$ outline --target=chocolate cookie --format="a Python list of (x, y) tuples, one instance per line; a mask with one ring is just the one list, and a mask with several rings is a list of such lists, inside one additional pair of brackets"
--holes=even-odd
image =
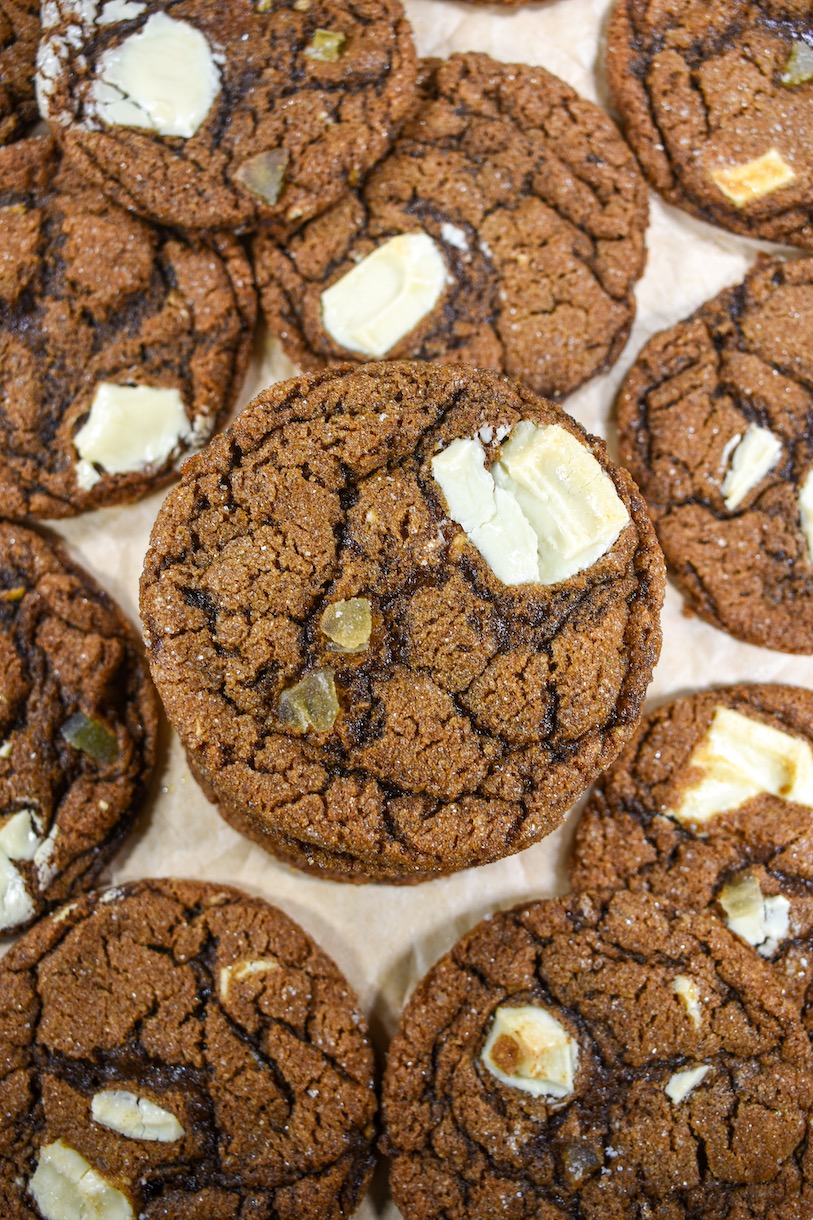
[(574, 799), (631, 735), (658, 650), (663, 565), (637, 489), (568, 415), (521, 387), (482, 371), (405, 362), (342, 367), (272, 386), (243, 411), (230, 430), (194, 459), (158, 514), (142, 580), (142, 606), (154, 678), (188, 752), (219, 802), (267, 841), (303, 858), (324, 851), (359, 876), (389, 879), (449, 871), (516, 852), (552, 831)]
[(655, 6), (644, 0), (616, 0), (608, 30), (608, 73), (611, 92), (629, 140), (652, 186), (672, 203), (701, 218), (738, 233), (806, 246), (813, 244), (813, 48), (810, 7), (806, 0), (724, 0), (710, 5), (699, 0), (674, 0)]
[(49, 0), (44, 9), (44, 34), (37, 61), (40, 104), (57, 128), (57, 134), (76, 155), (83, 173), (118, 202), (162, 223), (208, 228), (248, 226), (271, 220), (287, 228), (328, 208), (386, 152), (415, 95), (416, 60), (410, 29), (399, 0), (180, 0), (168, 11), (154, 0), (91, 0), (80, 7), (65, 0)]
[(23, 927), (55, 903), (87, 889), (133, 825), (154, 761), (158, 706), (138, 639), (113, 601), (62, 550), (28, 529), (0, 520), (0, 850), (0, 932)]
[(281, 1220), (334, 1220), (351, 1215), (365, 1190), (372, 1170), (371, 1141), (376, 1108), (372, 1053), (356, 998), (336, 966), (302, 929), (277, 909), (231, 888), (177, 881), (143, 881), (86, 898), (42, 921), (13, 948), (0, 966), (0, 1049), (5, 1119), (0, 1137), (0, 1199), (5, 1217), (105, 1216), (119, 1220), (204, 1220), (272, 1216)]
[(237, 241), (228, 235), (199, 239), (156, 228), (109, 202), (84, 183), (71, 164), (60, 161), (50, 140), (37, 137), (0, 150), (0, 502), (11, 516), (57, 517), (135, 498), (167, 480), (181, 456), (202, 446), (236, 400), (250, 353), (256, 304), (249, 266)]
[(669, 703), (645, 719), (631, 743), (598, 782), (576, 830), (570, 878), (576, 889), (620, 888), (645, 889), (688, 910), (714, 909), (729, 927), (774, 964), (787, 992), (800, 1003), (813, 971), (813, 693), (805, 689), (774, 685), (753, 685), (707, 691)]
[(26, 127), (36, 122), (38, 116), (33, 81), (35, 60), (40, 31), (39, 0), (0, 0), (0, 146), (22, 135)]
[(789, 652), (813, 652), (813, 369), (813, 259), (786, 262), (759, 261), (742, 284), (721, 293), (686, 320), (650, 339), (624, 381), (618, 401), (619, 446), (622, 457), (645, 494), (668, 563), (692, 609), (716, 626), (745, 641)]
[(617, 129), (602, 110), (543, 69), (496, 62), (485, 55), (470, 54), (424, 63), (419, 109), (388, 156), (357, 189), (283, 245), (265, 234), (255, 239), (253, 255), (263, 309), (270, 328), (293, 360), (311, 370), (339, 360), (403, 357), (468, 364), (505, 371), (539, 393), (561, 397), (615, 361), (625, 343), (634, 315), (633, 287), (643, 271), (648, 210), (645, 186)]
[(394, 1158), (391, 1189), (406, 1220), (485, 1220), (493, 1217), (589, 1220), (627, 1220), (631, 1217), (800, 1220), (813, 1204), (808, 1137), (813, 1091), (811, 1048), (807, 1036), (769, 968), (710, 915), (683, 916), (647, 895), (622, 892), (601, 899), (585, 894), (516, 908), (483, 920), (430, 971), (411, 997), (390, 1050), (383, 1091), (385, 1150)]

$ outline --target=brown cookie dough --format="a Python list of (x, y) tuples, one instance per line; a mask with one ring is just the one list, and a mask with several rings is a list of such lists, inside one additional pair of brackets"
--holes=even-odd
[(734, 232), (810, 247), (813, 242), (813, 29), (807, 0), (722, 0), (711, 5), (700, 0), (616, 0), (608, 31), (607, 65), (611, 92), (629, 140), (651, 185), (671, 203)]
[(22, 526), (0, 520), (0, 932), (23, 927), (54, 904), (87, 889), (133, 825), (154, 762), (158, 705), (138, 639), (116, 605), (60, 548)]
[[(601, 899), (585, 894), (515, 908), (482, 921), (430, 970), (408, 1003), (388, 1056), (383, 1095), (385, 1150), (394, 1158), (391, 1189), (406, 1220), (484, 1220), (499, 1215), (515, 1220), (627, 1220), (631, 1217), (801, 1220), (813, 1203), (807, 1135), (813, 1098), (810, 1043), (769, 968), (711, 916), (683, 916), (647, 895), (622, 892)], [(696, 1008), (686, 1007), (685, 988), (696, 990)]]
[(635, 311), (633, 288), (643, 269), (648, 208), (645, 188), (629, 152), (608, 115), (543, 69), (496, 62), (485, 55), (469, 54), (424, 63), (420, 106), (390, 154), (357, 189), (283, 245), (266, 234), (254, 239), (253, 256), (262, 305), (269, 326), (291, 358), (309, 370), (340, 360), (396, 357), (471, 364), (507, 372), (539, 393), (561, 397), (614, 362), (626, 341)]
[(301, 928), (273, 906), (228, 887), (166, 880), (139, 882), (86, 898), (38, 923), (0, 965), (0, 1050), (5, 1119), (1, 1135), (0, 1200), (4, 1216), (22, 1218), (91, 1215), (80, 1206), (88, 1196), (110, 1220), (227, 1220), (257, 1216), (285, 1220), (334, 1220), (351, 1215), (366, 1189), (372, 1169), (371, 1143), (376, 1106), (372, 1053), (357, 1000), (338, 968)]
[(285, 229), (326, 209), (382, 157), (415, 98), (416, 61), (411, 32), (399, 0), (179, 0), (168, 11), (154, 0), (92, 0), (79, 6), (71, 0), (48, 0), (43, 14), (43, 38), (38, 57), (39, 100), (62, 141), (75, 152), (82, 172), (116, 201), (158, 222), (198, 228), (253, 227), (272, 220)]
[[(230, 430), (184, 467), (183, 483), (166, 499), (155, 526), (142, 580), (142, 605), (155, 681), (188, 752), (219, 803), (298, 857), (322, 851), (350, 858), (352, 871), (382, 880), (457, 869), (516, 852), (553, 830), (572, 801), (630, 737), (660, 644), (658, 616), (663, 590), (662, 562), (635, 486), (568, 415), (519, 386), (482, 371), (405, 362), (342, 367), (272, 386), (243, 411)], [(431, 463), (456, 442), (493, 468), (520, 422), (573, 448), (624, 515), (615, 540), (568, 578), (542, 583), (533, 536), (534, 577), (507, 584), (449, 514)], [(560, 514), (568, 537), (583, 530), (563, 500)], [(494, 474), (479, 473), (492, 492)]]
[(576, 829), (570, 879), (575, 889), (621, 888), (644, 889), (687, 910), (713, 909), (731, 928), (773, 964), (785, 990), (799, 1004), (813, 975), (813, 695), (805, 689), (772, 684), (721, 688), (678, 699), (648, 716), (614, 765), (600, 778)]
[(813, 410), (813, 259), (786, 262), (759, 260), (743, 283), (720, 293), (689, 318), (651, 338), (625, 379), (618, 401), (619, 449), (645, 496), (669, 565), (693, 612), (742, 640), (787, 652), (813, 653), (813, 446), (810, 439)]
[(4, 512), (11, 516), (58, 517), (135, 498), (168, 480), (181, 456), (202, 446), (237, 398), (250, 353), (256, 304), (250, 269), (238, 241), (226, 235), (202, 239), (156, 228), (109, 202), (84, 183), (47, 138), (37, 137), (0, 150), (0, 497)]
[(36, 122), (37, 116), (33, 77), (37, 45), (40, 35), (39, 0), (0, 0), (0, 145), (6, 144), (24, 133), (26, 127)]

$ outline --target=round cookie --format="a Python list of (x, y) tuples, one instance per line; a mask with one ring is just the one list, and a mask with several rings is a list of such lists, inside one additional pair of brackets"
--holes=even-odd
[(813, 414), (813, 360), (813, 259), (786, 262), (759, 260), (742, 284), (723, 291), (687, 319), (653, 337), (642, 350), (623, 383), (617, 404), (620, 454), (644, 493), (669, 565), (692, 610), (716, 626), (747, 642), (788, 652), (813, 653), (813, 448), (810, 437)]
[(735, 232), (808, 247), (813, 243), (813, 52), (809, 5), (802, 0), (726, 0), (710, 5), (697, 0), (672, 0), (668, 5), (652, 6), (644, 0), (616, 0), (608, 28), (607, 67), (610, 89), (627, 136), (651, 185), (669, 202), (705, 220)]
[(195, 228), (254, 227), (265, 221), (285, 230), (329, 207), (385, 153), (415, 97), (416, 61), (411, 32), (399, 0), (179, 0), (168, 13), (156, 0), (94, 0), (80, 6), (49, 0), (43, 12), (44, 33), (38, 57), (38, 91), (41, 108), (55, 125), (58, 137), (76, 154), (81, 172), (118, 202), (158, 222)]
[(87, 889), (133, 825), (154, 762), (157, 726), (157, 702), (137, 636), (111, 598), (57, 546), (20, 525), (0, 521), (0, 896), (0, 930), (3, 934), (26, 925), (54, 904)]
[(24, 133), (25, 128), (35, 123), (38, 117), (33, 80), (37, 46), (40, 35), (39, 3), (35, 0), (0, 0), (0, 145), (6, 144)]
[(4, 1216), (48, 1218), (96, 1214), (121, 1220), (277, 1217), (281, 1220), (334, 1220), (352, 1215), (370, 1180), (376, 1103), (372, 1052), (356, 998), (338, 968), (297, 924), (263, 901), (230, 888), (194, 882), (141, 881), (85, 898), (37, 924), (0, 964), (0, 1046), (5, 1067), (0, 1196)]
[(266, 234), (254, 239), (253, 257), (263, 310), (270, 328), (291, 358), (309, 370), (340, 360), (391, 357), (462, 363), (504, 371), (539, 393), (561, 397), (614, 362), (626, 341), (635, 311), (633, 287), (643, 271), (648, 210), (646, 190), (627, 147), (607, 114), (543, 69), (504, 63), (473, 53), (423, 63), (420, 106), (389, 155), (357, 189), (282, 245)]
[[(405, 1220), (483, 1220), (499, 1215), (515, 1220), (624, 1220), (636, 1216), (799, 1220), (811, 1210), (810, 1155), (806, 1136), (813, 1102), (810, 1042), (768, 967), (712, 917), (680, 915), (647, 895), (621, 892), (601, 898), (585, 894), (513, 908), (483, 920), (431, 969), (409, 1000), (389, 1052), (383, 1090), (384, 1150), (393, 1157), (391, 1188)], [(686, 1003), (687, 987), (698, 995), (694, 1009)]]
[(600, 778), (577, 827), (569, 873), (574, 889), (641, 888), (686, 910), (714, 909), (730, 928), (772, 962), (786, 992), (801, 1004), (813, 970), (813, 693), (803, 688), (756, 684), (709, 690), (671, 702), (645, 718), (636, 735), (609, 770)]
[(10, 516), (59, 517), (135, 498), (166, 481), (183, 455), (202, 446), (236, 401), (250, 354), (256, 304), (250, 269), (238, 241), (227, 234), (203, 239), (156, 228), (104, 199), (78, 176), (74, 166), (60, 159), (48, 138), (36, 137), (0, 150), (0, 500)]
[[(203, 779), (224, 808), (301, 857), (320, 850), (350, 858), (352, 870), (374, 880), (450, 871), (517, 852), (551, 831), (576, 797), (632, 734), (660, 643), (658, 617), (663, 591), (662, 560), (636, 488), (567, 414), (522, 388), (485, 371), (404, 362), (332, 369), (272, 386), (243, 411), (229, 430), (184, 468), (183, 479), (159, 512), (142, 576), (142, 608), (153, 674), (169, 715)], [(510, 487), (523, 477), (552, 497), (560, 532), (543, 542), (523, 512), (545, 514), (535, 500), (523, 510)], [(488, 514), (501, 505), (482, 530), (446, 503), (448, 494)], [(454, 464), (466, 477), (457, 492), (440, 489)]]

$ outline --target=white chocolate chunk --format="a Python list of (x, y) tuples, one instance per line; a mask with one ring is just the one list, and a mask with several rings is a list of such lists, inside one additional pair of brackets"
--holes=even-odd
[(706, 1076), (710, 1069), (709, 1065), (701, 1065), (694, 1068), (682, 1070), (672, 1075), (665, 1087), (664, 1091), (674, 1104), (678, 1104), (686, 1098)]
[(36, 869), (39, 882), (41, 888), (46, 888), (57, 874), (58, 869), (52, 858), (54, 853), (58, 831), (58, 825), (55, 821), (48, 835), (39, 845), (34, 853), (33, 860)]
[(673, 980), (672, 989), (680, 998), (684, 1005), (687, 1013), (695, 1027), (699, 1028), (702, 1022), (702, 1012), (700, 1004), (700, 992), (696, 981), (687, 976), (679, 975)]
[(105, 52), (101, 59), (92, 92), (98, 118), (107, 124), (149, 129), (163, 136), (192, 137), (203, 123), (220, 89), (220, 75), (211, 47), (200, 30), (186, 22), (172, 19), (161, 11), (152, 15), (141, 30)]
[(138, 471), (163, 464), (175, 450), (192, 434), (180, 393), (177, 389), (145, 386), (124, 386), (101, 381), (96, 391), (88, 417), (73, 439), (81, 460), (77, 465), (77, 481), (86, 464), (95, 463), (111, 474)]
[(805, 478), (800, 489), (798, 500), (801, 526), (807, 545), (808, 557), (813, 561), (813, 468), (811, 468)]
[(488, 1071), (505, 1084), (537, 1096), (564, 1098), (573, 1092), (578, 1060), (578, 1044), (562, 1024), (545, 1009), (534, 1005), (524, 1005), (519, 1007), (502, 1006), (496, 1009), (482, 1053), (482, 1060)]
[(138, 0), (107, 0), (102, 9), (97, 19), (97, 24), (102, 25), (112, 24), (121, 21), (134, 19), (144, 12), (146, 5)]
[(528, 421), (522, 421), (514, 427), (508, 439), (501, 449), (495, 472), (495, 481), (513, 494), (538, 537), (539, 577), (542, 584), (556, 583), (588, 568), (609, 550), (629, 520), (629, 515), (611, 480), (587, 448), (568, 431), (557, 425), (540, 427)]
[(0, 747), (0, 758), (4, 759), (10, 757), (12, 750), (12, 743), (10, 739), (7, 739)]
[(398, 235), (385, 242), (321, 294), (322, 324), (335, 342), (348, 350), (380, 359), (434, 309), (444, 290), (447, 277), (447, 265), (434, 240), (425, 231)]
[(37, 1167), (29, 1183), (28, 1188), (45, 1220), (133, 1220), (135, 1214), (129, 1200), (90, 1165), (84, 1157), (60, 1139), (41, 1148)]
[(761, 955), (769, 957), (775, 952), (780, 941), (788, 937), (790, 924), (789, 917), (790, 903), (782, 894), (767, 898), (763, 895), (756, 877), (748, 874), (741, 874), (722, 888), (718, 899), (726, 914), (726, 921), (730, 930), (758, 949)]
[(24, 809), (10, 816), (0, 828), (0, 850), (11, 860), (32, 859), (40, 843), (40, 837), (34, 825), (34, 815), (32, 810)]
[(780, 78), (781, 83), (786, 86), (795, 87), (813, 80), (813, 47), (805, 41), (799, 39), (793, 41), (790, 54), (784, 70)]
[(559, 425), (538, 426), (529, 421), (521, 421), (512, 430), (490, 472), (485, 469), (485, 453), (477, 439), (456, 440), (432, 460), (432, 473), (443, 491), (451, 518), (458, 523), (500, 580), (507, 585), (532, 581), (548, 585), (562, 581), (590, 566), (611, 547), (630, 518), (611, 480), (586, 447)]
[(175, 1115), (147, 1099), (125, 1090), (105, 1090), (94, 1095), (91, 1104), (91, 1114), (94, 1121), (131, 1139), (169, 1143), (179, 1139), (186, 1133)]
[(768, 429), (751, 424), (733, 451), (730, 467), (722, 484), (722, 491), (726, 508), (731, 511), (737, 508), (752, 489), (756, 487), (776, 464), (782, 452), (782, 445), (778, 438)]
[(722, 193), (738, 207), (743, 207), (753, 200), (771, 193), (792, 182), (796, 176), (794, 170), (783, 158), (777, 149), (772, 148), (759, 157), (748, 162), (728, 167), (720, 167), (711, 171), (711, 178)]
[(222, 968), (219, 975), (219, 992), (221, 1000), (226, 1001), (232, 979), (239, 981), (254, 974), (271, 972), (279, 969), (279, 962), (274, 957), (265, 959), (244, 960)]
[(496, 576), (508, 586), (538, 580), (537, 539), (532, 527), (513, 498), (504, 491), (495, 487), (493, 478), (485, 468), (485, 454), (481, 445), (473, 439), (457, 439), (432, 460), (432, 472), (445, 497), (450, 517), (459, 524)]
[(35, 906), (28, 892), (21, 874), (4, 851), (0, 851), (0, 929), (9, 928), (32, 918), (35, 913)]
[(680, 822), (706, 823), (718, 814), (735, 809), (745, 801), (763, 792), (813, 808), (813, 752), (808, 742), (728, 708), (716, 707), (707, 734), (694, 750), (689, 761), (690, 767), (704, 772), (699, 782), (684, 791), (679, 806), (664, 813)]

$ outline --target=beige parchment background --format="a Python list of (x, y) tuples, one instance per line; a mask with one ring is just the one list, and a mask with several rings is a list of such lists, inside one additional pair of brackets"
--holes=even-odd
[[(527, 898), (552, 896), (567, 889), (564, 862), (576, 814), (553, 836), (516, 857), (415, 888), (353, 887), (307, 877), (285, 868), (224, 824), (191, 779), (175, 734), (165, 726), (159, 772), (138, 831), (114, 862), (107, 879), (114, 882), (146, 876), (176, 875), (234, 883), (277, 904), (298, 921), (332, 954), (357, 990), (380, 1050), (385, 1047), (408, 993), (429, 965), (485, 913)], [(479, 49), (501, 60), (540, 64), (594, 100), (607, 102), (601, 61), (608, 0), (550, 0), (513, 11), (449, 0), (405, 0), (421, 55), (440, 55)], [(760, 246), (697, 222), (652, 198), (648, 268), (637, 292), (638, 319), (626, 349), (615, 368), (570, 398), (565, 405), (591, 431), (613, 440), (612, 403), (619, 381), (647, 337), (681, 318), (722, 287), (741, 278)], [(680, 595), (670, 586), (663, 619), (664, 649), (650, 693), (650, 706), (693, 688), (737, 680), (786, 682), (813, 686), (813, 658), (790, 657), (736, 642), (712, 628), (682, 615)], [(75, 556), (88, 567), (137, 623), (137, 583), (149, 532), (164, 493), (158, 493), (138, 504), (99, 512), (55, 526)], [(285, 371), (261, 337), (242, 402)], [(370, 1196), (358, 1213), (359, 1220), (395, 1220), (399, 1214), (387, 1197), (385, 1173), (379, 1171)]]

